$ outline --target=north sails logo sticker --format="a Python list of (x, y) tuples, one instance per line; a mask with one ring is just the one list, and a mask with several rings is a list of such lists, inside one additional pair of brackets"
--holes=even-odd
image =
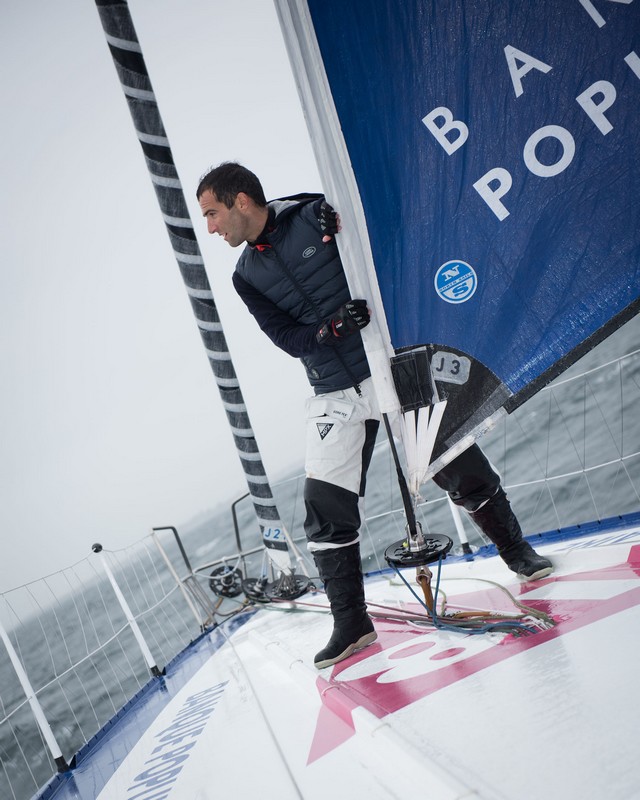
[(316, 247), (312, 246), (310, 246), (304, 250), (302, 254), (304, 258), (309, 258), (315, 254), (316, 252)]
[(476, 290), (478, 281), (476, 273), (472, 267), (465, 262), (455, 260), (444, 263), (438, 270), (435, 276), (434, 283), (436, 291), (440, 298), (446, 302), (456, 304), (465, 302), (471, 298)]
[(317, 428), (321, 439), (323, 440), (334, 426), (334, 423), (316, 423)]

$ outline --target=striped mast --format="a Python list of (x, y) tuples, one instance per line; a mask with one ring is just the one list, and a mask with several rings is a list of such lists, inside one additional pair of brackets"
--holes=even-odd
[(95, 0), (101, 21), (142, 149), (174, 252), (221, 397), (240, 459), (271, 564), (281, 570), (288, 570), (291, 566), (286, 538), (276, 534), (275, 538), (268, 532), (285, 530), (279, 515), (265, 471), (228, 348), (182, 188), (138, 39), (126, 0)]

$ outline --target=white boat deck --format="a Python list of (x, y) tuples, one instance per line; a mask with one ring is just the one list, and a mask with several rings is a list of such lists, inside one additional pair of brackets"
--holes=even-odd
[[(640, 620), (640, 527), (540, 546), (555, 563), (554, 575), (537, 583), (520, 583), (496, 557), (444, 563), (441, 584), (449, 605), (516, 612), (510, 598), (487, 580), (504, 585), (522, 602), (552, 616), (556, 624), (548, 630), (521, 636), (494, 632), (475, 635), (377, 618), (378, 642), (339, 664), (319, 672), (312, 665), (313, 655), (327, 640), (331, 625), (323, 594), (302, 597), (297, 606), (267, 607), (235, 619), (202, 638), (168, 669), (164, 684), (149, 691), (100, 737), (71, 774), (56, 779), (43, 797), (113, 800), (207, 800), (223, 796), (321, 799), (361, 796), (383, 798), (419, 796), (437, 800), (473, 797), (518, 800), (626, 799), (640, 797), (640, 699), (637, 689)], [(367, 598), (373, 611), (379, 605), (416, 610), (420, 609), (400, 579), (384, 574), (367, 581)]]

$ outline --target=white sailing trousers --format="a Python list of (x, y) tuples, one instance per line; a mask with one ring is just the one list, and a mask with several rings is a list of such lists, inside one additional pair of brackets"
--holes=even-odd
[(305, 528), (309, 542), (308, 547), (311, 552), (351, 545), (359, 541), (361, 502), (365, 492), (365, 481), (381, 416), (370, 377), (360, 385), (360, 396), (354, 388), (350, 388), (312, 397), (307, 400), (305, 505), (307, 512)]
[[(380, 414), (371, 378), (361, 384), (361, 396), (352, 388), (312, 397), (307, 402), (305, 507), (306, 511), (305, 529), (310, 552), (348, 546), (358, 542), (366, 478), (380, 421)], [(434, 476), (433, 481), (448, 494), (454, 503), (471, 513), (477, 510), (499, 491), (500, 479), (479, 447), (475, 443)]]

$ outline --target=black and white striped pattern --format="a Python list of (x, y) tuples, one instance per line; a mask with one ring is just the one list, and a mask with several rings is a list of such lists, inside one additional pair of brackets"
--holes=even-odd
[[(172, 245), (222, 399), (261, 528), (283, 528), (262, 462), (227, 345), (173, 158), (127, 3), (122, 0), (96, 0), (103, 28), (134, 123)], [(267, 548), (272, 543), (265, 541)]]

